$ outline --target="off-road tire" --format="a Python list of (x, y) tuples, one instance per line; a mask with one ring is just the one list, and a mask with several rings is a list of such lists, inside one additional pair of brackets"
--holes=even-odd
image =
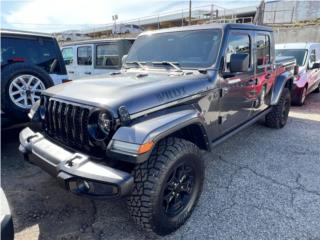
[[(159, 235), (165, 235), (174, 231), (184, 224), (191, 214), (201, 194), (204, 176), (204, 165), (202, 156), (199, 149), (195, 144), (180, 138), (168, 138), (161, 141), (154, 149), (148, 161), (136, 166), (133, 172), (134, 180), (134, 187), (131, 195), (128, 199), (128, 205), (130, 214), (134, 221), (143, 229), (147, 231), (152, 231)], [(163, 197), (168, 181), (172, 175), (171, 171), (182, 164), (190, 164), (194, 170), (195, 174), (191, 197), (185, 207), (175, 216), (167, 216), (163, 205)]]
[(265, 122), (268, 127), (279, 129), (284, 127), (286, 125), (290, 108), (290, 104), (291, 100), (290, 91), (288, 88), (284, 88), (281, 95), (277, 105), (272, 106), (271, 112), (268, 113), (265, 118)]
[(36, 77), (41, 80), (46, 89), (54, 85), (51, 78), (44, 70), (37, 66), (33, 64), (25, 63), (16, 63), (5, 67), (1, 69), (1, 110), (11, 118), (21, 121), (28, 121), (27, 113), (29, 112), (29, 109), (25, 109), (18, 106), (10, 100), (9, 91), (9, 87), (11, 83), (14, 79), (20, 75), (28, 74)]

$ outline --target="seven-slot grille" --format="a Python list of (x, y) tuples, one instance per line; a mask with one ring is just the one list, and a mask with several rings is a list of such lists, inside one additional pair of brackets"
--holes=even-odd
[(76, 105), (69, 102), (61, 101), (42, 95), (41, 98), (41, 104), (45, 109), (45, 117), (43, 121), (43, 125), (44, 129), (50, 136), (62, 141), (71, 147), (84, 148), (88, 149), (89, 145), (89, 137), (87, 129), (89, 117), (89, 107), (81, 106)]

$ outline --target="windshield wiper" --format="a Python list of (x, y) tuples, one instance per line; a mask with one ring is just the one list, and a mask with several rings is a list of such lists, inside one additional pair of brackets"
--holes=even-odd
[(178, 71), (182, 71), (182, 69), (178, 66), (179, 64), (178, 62), (162, 61), (158, 61), (156, 62), (152, 62), (153, 65), (169, 65), (174, 68)]
[(142, 64), (146, 64), (146, 62), (134, 61), (130, 61), (132, 62), (125, 62), (126, 66), (128, 64), (134, 64), (138, 66), (143, 69), (145, 69), (145, 66)]

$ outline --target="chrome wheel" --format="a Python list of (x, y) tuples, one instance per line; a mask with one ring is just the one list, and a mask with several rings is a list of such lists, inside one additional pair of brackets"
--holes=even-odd
[(17, 106), (24, 109), (29, 109), (40, 97), (41, 92), (45, 89), (45, 86), (43, 82), (38, 78), (32, 75), (27, 74), (25, 75), (21, 75), (12, 80), (12, 81), (9, 86), (9, 95), (12, 102)]

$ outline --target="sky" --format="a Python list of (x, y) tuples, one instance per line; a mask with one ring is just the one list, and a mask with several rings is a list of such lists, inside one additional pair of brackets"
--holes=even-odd
[[(102, 26), (106, 24), (112, 23), (112, 16), (117, 13), (120, 22), (132, 19), (160, 14), (169, 11), (178, 11), (187, 10), (189, 6), (189, 0), (0, 0), (1, 4), (1, 28), (24, 30), (52, 33), (67, 30), (80, 29), (80, 30)], [(195, 8), (202, 6), (207, 6), (214, 4), (224, 8), (236, 8), (248, 6), (258, 6), (261, 0), (247, 0), (243, 1), (227, 0), (212, 0), (208, 1), (196, 0), (192, 0), (192, 6)]]

